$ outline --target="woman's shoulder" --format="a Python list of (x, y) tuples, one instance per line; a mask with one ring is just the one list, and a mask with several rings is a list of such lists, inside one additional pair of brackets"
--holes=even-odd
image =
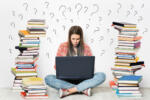
[(60, 44), (60, 47), (68, 47), (68, 42), (64, 42)]
[(88, 44), (84, 43), (84, 48), (90, 48)]

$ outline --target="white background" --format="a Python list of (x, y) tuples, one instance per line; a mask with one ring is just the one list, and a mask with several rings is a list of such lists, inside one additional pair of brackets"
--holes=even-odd
[[(112, 73), (110, 69), (114, 64), (115, 51), (114, 50), (117, 44), (117, 36), (118, 32), (111, 27), (112, 21), (121, 21), (135, 23), (140, 30), (139, 35), (143, 37), (141, 41), (142, 43), (141, 47), (138, 53), (140, 60), (144, 60), (146, 66), (141, 70), (135, 73), (138, 75), (143, 75), (143, 79), (141, 83), (141, 87), (150, 87), (150, 82), (149, 78), (150, 74), (150, 55), (149, 51), (150, 49), (149, 45), (150, 41), (150, 37), (149, 30), (150, 32), (149, 16), (150, 18), (149, 12), (150, 6), (149, 8), (150, 1), (146, 0), (3, 0), (0, 4), (0, 27), (1, 31), (0, 36), (0, 87), (12, 87), (14, 77), (11, 73), (11, 67), (15, 67), (15, 58), (19, 53), (19, 51), (15, 49), (15, 46), (19, 44), (19, 40), (18, 31), (26, 28), (27, 20), (37, 18), (41, 19), (45, 19), (48, 26), (47, 33), (46, 37), (41, 38), (40, 50), (40, 54), (38, 62), (39, 66), (38, 71), (38, 75), (43, 78), (48, 74), (55, 74), (55, 70), (53, 68), (55, 60), (55, 57), (59, 44), (67, 40), (68, 30), (73, 25), (80, 25), (83, 29), (85, 42), (90, 46), (93, 53), (96, 57), (95, 66), (95, 71), (97, 72), (101, 71), (106, 73), (107, 78), (104, 84), (100, 86), (109, 87), (109, 81), (113, 78)], [(53, 12), (54, 16), (51, 16)]]

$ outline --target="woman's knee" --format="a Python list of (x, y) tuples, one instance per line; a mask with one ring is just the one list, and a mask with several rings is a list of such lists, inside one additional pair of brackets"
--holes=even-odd
[(106, 79), (106, 74), (103, 72), (99, 72), (95, 73), (96, 77), (102, 81), (104, 82)]
[(45, 77), (45, 81), (46, 83), (51, 81), (55, 79), (57, 77), (54, 75), (48, 75)]

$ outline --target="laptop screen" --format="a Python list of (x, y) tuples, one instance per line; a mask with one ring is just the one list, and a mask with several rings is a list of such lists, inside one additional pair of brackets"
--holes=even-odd
[(94, 68), (95, 56), (66, 56), (64, 57), (56, 57), (56, 78), (61, 79), (77, 80), (80, 79), (88, 79), (93, 77), (94, 73)]

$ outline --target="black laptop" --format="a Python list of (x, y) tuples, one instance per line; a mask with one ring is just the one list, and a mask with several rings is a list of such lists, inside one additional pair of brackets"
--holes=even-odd
[(92, 78), (94, 75), (94, 68), (95, 56), (67, 56), (63, 57), (56, 57), (56, 77), (57, 79), (68, 80), (83, 80)]

